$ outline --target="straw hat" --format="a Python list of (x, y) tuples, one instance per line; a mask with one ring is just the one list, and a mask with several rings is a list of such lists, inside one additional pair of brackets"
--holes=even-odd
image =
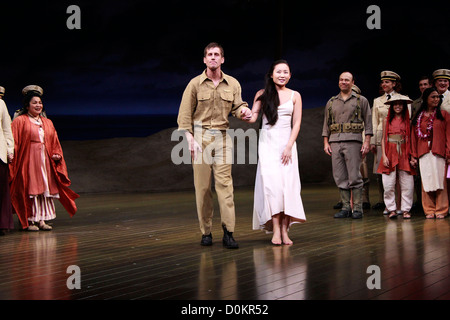
[(393, 102), (404, 101), (408, 104), (410, 104), (414, 102), (407, 96), (401, 95), (397, 94), (399, 95), (394, 95), (389, 101), (385, 102), (386, 105), (390, 105), (395, 103)]

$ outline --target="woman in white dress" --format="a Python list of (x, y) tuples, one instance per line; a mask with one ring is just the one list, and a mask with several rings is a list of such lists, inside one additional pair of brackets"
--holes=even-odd
[(279, 60), (274, 62), (265, 77), (266, 83), (264, 88), (256, 93), (252, 109), (253, 116), (248, 122), (255, 122), (260, 112), (262, 113), (262, 125), (259, 138), (258, 161), (254, 194), (253, 230), (262, 229), (268, 232), (273, 232), (272, 243), (277, 245), (286, 244), (294, 244), (287, 234), (292, 223), (300, 223), (306, 221), (303, 205), (300, 194), (301, 190), (296, 142), (300, 129), (302, 114), (302, 102), (300, 93), (286, 87), (291, 77), (289, 65), (285, 60)]

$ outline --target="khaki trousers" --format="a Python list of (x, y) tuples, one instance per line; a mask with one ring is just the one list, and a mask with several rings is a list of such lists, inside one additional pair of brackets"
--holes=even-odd
[(362, 158), (361, 151), (362, 143), (355, 141), (347, 141), (343, 142), (334, 142), (330, 143), (332, 154), (332, 167), (334, 180), (338, 188), (344, 189), (363, 188), (363, 181), (360, 169)]
[(197, 212), (201, 231), (203, 235), (211, 234), (212, 222), (214, 210), (213, 198), (211, 188), (213, 177), (215, 189), (217, 195), (222, 224), (226, 227), (229, 232), (234, 232), (235, 224), (235, 211), (233, 191), (232, 170), (232, 150), (233, 144), (231, 139), (224, 131), (214, 130), (201, 130), (202, 134), (197, 134), (194, 136), (196, 140), (202, 147), (203, 152), (198, 154), (197, 160), (193, 162), (194, 183), (195, 189)]

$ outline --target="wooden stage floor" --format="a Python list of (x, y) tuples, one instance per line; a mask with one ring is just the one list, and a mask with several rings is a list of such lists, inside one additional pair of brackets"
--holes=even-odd
[(332, 206), (337, 202), (338, 192), (334, 186), (322, 185), (303, 185), (302, 196), (308, 222), (291, 227), (292, 246), (272, 246), (266, 233), (251, 230), (253, 198), (253, 189), (235, 189), (237, 223), (235, 238), (241, 247), (237, 250), (224, 249), (221, 243), (222, 234), (218, 209), (214, 219), (212, 247), (201, 247), (193, 191), (168, 193), (83, 195), (77, 202), (80, 211), (71, 219), (57, 202), (57, 218), (53, 223), (54, 231), (30, 232), (15, 230), (0, 238), (0, 299), (5, 300), (148, 300), (338, 300), (450, 300), (450, 231), (449, 220), (426, 220), (422, 214), (414, 214), (411, 220), (389, 220), (379, 211), (369, 210), (361, 220), (334, 219)]

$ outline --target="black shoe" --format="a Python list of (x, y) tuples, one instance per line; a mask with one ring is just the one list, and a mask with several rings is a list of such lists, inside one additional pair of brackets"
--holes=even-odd
[(202, 239), (200, 244), (203, 246), (211, 246), (212, 244), (212, 235), (211, 233), (208, 235), (202, 235)]
[(335, 205), (334, 204), (333, 209), (341, 209), (343, 207), (343, 203), (341, 201), (339, 202)]
[(334, 215), (334, 218), (347, 218), (351, 216), (351, 212), (346, 210), (342, 210), (340, 211)]
[(232, 232), (228, 232), (225, 226), (223, 226), (224, 233), (223, 240), (223, 246), (229, 249), (235, 249), (239, 248), (239, 247), (236, 241), (235, 241), (233, 237)]
[(363, 213), (359, 211), (354, 211), (351, 216), (352, 216), (353, 219), (361, 219), (363, 217)]
[(385, 204), (381, 202), (379, 202), (375, 204), (372, 208), (372, 209), (379, 210), (383, 210), (385, 208)]

